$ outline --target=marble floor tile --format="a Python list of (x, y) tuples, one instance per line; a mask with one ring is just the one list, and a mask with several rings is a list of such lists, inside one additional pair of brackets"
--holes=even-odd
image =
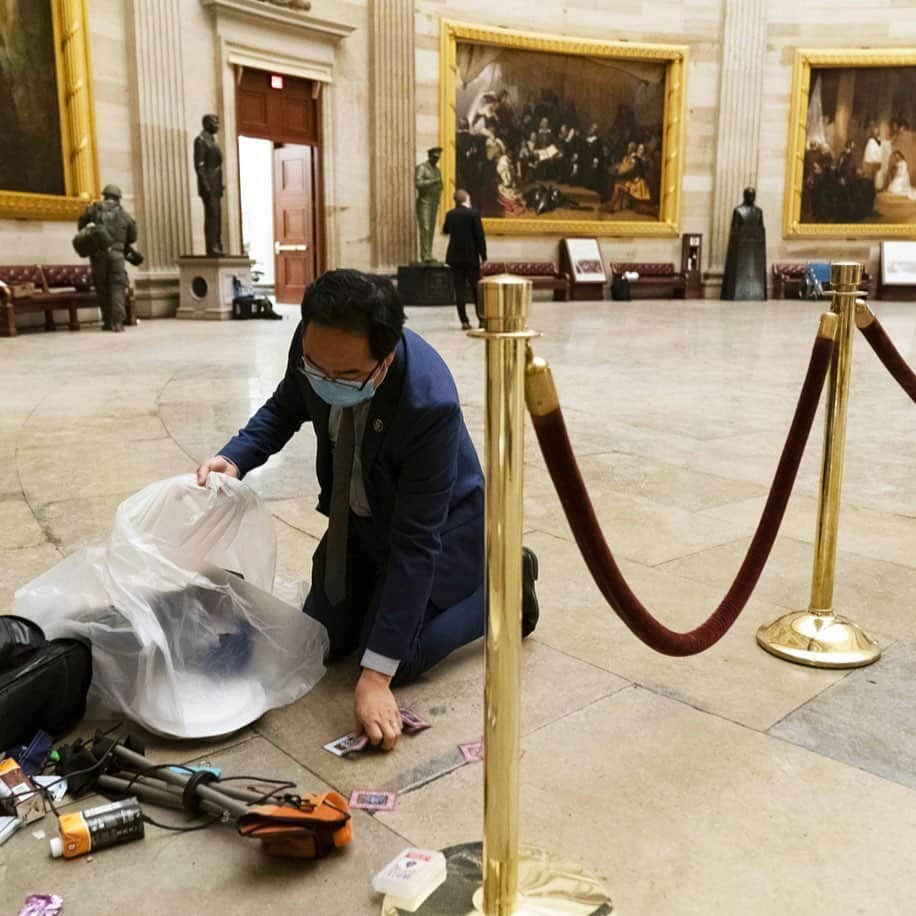
[[(732, 518), (722, 514), (705, 514), (670, 505), (634, 493), (631, 486), (619, 491), (606, 483), (602, 486), (600, 473), (592, 474), (583, 469), (589, 496), (608, 542), (620, 557), (651, 566), (731, 541), (745, 533), (746, 523), (739, 514)], [(545, 470), (534, 466), (525, 469), (525, 525), (567, 538), (572, 536), (553, 484)], [(594, 456), (585, 461), (586, 465), (604, 456)]]
[[(15, 914), (27, 894), (50, 890), (64, 898), (67, 916), (89, 916), (132, 912), (149, 916), (196, 913), (241, 916), (254, 912), (307, 912), (329, 916), (366, 916), (377, 913), (379, 904), (371, 889), (371, 876), (409, 843), (363, 811), (353, 812), (353, 844), (317, 862), (272, 858), (262, 852), (258, 841), (241, 838), (232, 825), (219, 825), (194, 833), (176, 834), (149, 825), (143, 840), (98, 852), (91, 857), (60, 863), (47, 855), (47, 840), (33, 837), (34, 825), (28, 825), (0, 849), (0, 911)], [(327, 785), (270, 743), (257, 737), (212, 758), (227, 773), (262, 775), (294, 781), (303, 792), (326, 791)], [(167, 823), (181, 823), (181, 814), (155, 811)], [(54, 827), (49, 816), (43, 826), (46, 833), (53, 836)]]
[(25, 500), (21, 498), (0, 499), (0, 550), (9, 549), (34, 547), (38, 546), (47, 540), (46, 534), (37, 520), (31, 508)]
[(0, 430), (0, 499), (21, 495), (21, 486), (15, 460), (15, 450), (11, 445), (12, 435), (6, 437)]
[[(669, 657), (646, 647), (616, 616), (594, 584), (576, 545), (537, 532), (528, 535), (525, 543), (537, 552), (540, 562), (538, 589), (542, 616), (534, 637), (537, 641), (684, 703), (757, 729), (765, 729), (843, 677), (844, 673), (791, 665), (759, 649), (754, 636), (759, 625), (785, 612), (783, 608), (752, 598), (730, 631), (713, 648), (692, 657)], [(636, 595), (658, 620), (678, 632), (688, 631), (702, 623), (722, 599), (729, 585), (703, 585), (672, 573), (631, 563), (622, 563), (622, 572)], [(741, 560), (729, 565), (725, 578), (733, 578)]]
[[(463, 762), (457, 745), (480, 740), (483, 727), (482, 641), (463, 648), (415, 683), (395, 690), (399, 703), (412, 707), (434, 727), (415, 736), (403, 736), (393, 753), (371, 752), (339, 759), (321, 747), (353, 728), (353, 690), (356, 678), (356, 660), (337, 663), (309, 695), (291, 706), (266, 714), (257, 725), (257, 730), (341, 791), (367, 787), (395, 791), (437, 778)], [(528, 639), (523, 649), (523, 732), (529, 732), (626, 686), (626, 680)]]
[(97, 412), (86, 414), (41, 415), (35, 414), (23, 425), (17, 440), (20, 449), (34, 449), (39, 448), (58, 449), (78, 447), (90, 440), (97, 442), (114, 441), (135, 443), (164, 438), (168, 434), (154, 408), (147, 412), (136, 412), (110, 411), (100, 408)]
[(0, 549), (0, 613), (12, 612), (14, 592), (58, 563), (64, 556), (53, 544), (46, 542), (37, 546), (14, 549)]
[[(916, 616), (912, 613), (916, 603), (916, 572), (913, 568), (842, 551), (837, 556), (833, 607), (839, 612), (845, 614), (869, 631), (881, 632), (893, 638), (916, 640)], [(792, 538), (779, 536), (754, 594), (757, 599), (784, 608), (803, 609), (809, 606), (813, 559), (813, 544)], [(684, 578), (712, 584), (723, 590), (727, 588), (746, 551), (750, 538), (744, 538), (730, 544), (704, 551), (664, 564), (658, 568)]]
[[(907, 916), (916, 890), (916, 877), (903, 850), (916, 845), (916, 792), (635, 687), (588, 706), (524, 738), (521, 766), (521, 839), (582, 863), (605, 880), (617, 912), (647, 916), (765, 916), (853, 912)], [(377, 814), (378, 820), (417, 843), (436, 848), (481, 837), (483, 767), (472, 764), (400, 799), (396, 811)]]
[(133, 493), (129, 491), (102, 496), (76, 498), (41, 504), (35, 510), (38, 519), (52, 541), (67, 555), (82, 547), (106, 543), (113, 529), (117, 507)]
[(811, 700), (770, 729), (769, 734), (916, 790), (916, 642), (900, 641), (886, 649), (878, 661), (870, 666), (852, 671), (841, 681)]
[(269, 500), (267, 504), (271, 512), (279, 519), (290, 526), (317, 539), (323, 537), (328, 525), (328, 517), (318, 512), (315, 507), (317, 503), (318, 494), (316, 485), (313, 495), (311, 494), (296, 498), (273, 500)]
[[(841, 503), (837, 538), (838, 550), (891, 563), (912, 567), (916, 566), (916, 515), (892, 514)], [(779, 531), (782, 536), (813, 543), (817, 517), (817, 498), (794, 493)], [(752, 533), (759, 520), (764, 504), (764, 498), (754, 499), (704, 510), (700, 514), (706, 517), (727, 519), (737, 526), (743, 518), (746, 533)]]
[(169, 437), (136, 444), (119, 440), (97, 443), (84, 443), (68, 448), (65, 463), (56, 448), (23, 448), (18, 451), (16, 459), (23, 490), (31, 504), (36, 506), (73, 498), (88, 498), (139, 490), (149, 483), (191, 471), (188, 455)]
[[(916, 435), (911, 404), (857, 337), (849, 411), (836, 597), (888, 647), (879, 666), (849, 673), (805, 669), (768, 656), (753, 641), (756, 625), (807, 601), (824, 416), (817, 416), (783, 530), (754, 598), (731, 632), (707, 654), (671, 659), (645, 649), (606, 607), (586, 573), (529, 426), (526, 433), (526, 539), (541, 555), (541, 624), (524, 646), (523, 836), (586, 863), (606, 877), (620, 912), (645, 916), (803, 916), (839, 912), (910, 916), (916, 881), (901, 852), (916, 846), (916, 797), (906, 769), (913, 754), (911, 726), (916, 558)], [(571, 436), (609, 541), (636, 593), (674, 629), (694, 627), (722, 598), (757, 522), (796, 401), (823, 303), (691, 301), (560, 303), (536, 299), (530, 324), (544, 333), (534, 348), (554, 369)], [(340, 761), (320, 746), (351, 729), (356, 660), (334, 666), (307, 698), (217, 742), (170, 742), (147, 735), (151, 760), (203, 758), (235, 768), (284, 770), (308, 787), (389, 788), (403, 792), (392, 814), (356, 817), (357, 841), (349, 851), (319, 865), (269, 862), (231, 833), (154, 836), (87, 861), (51, 864), (27, 831), (0, 849), (0, 910), (15, 912), (27, 890), (63, 891), (69, 913), (105, 913), (107, 904), (141, 913), (292, 911), (307, 903), (320, 916), (378, 912), (367, 886), (372, 873), (407, 843), (434, 844), (480, 838), (481, 766), (463, 766), (457, 746), (482, 732), (482, 644), (463, 649), (400, 696), (434, 724), (393, 752)], [(0, 524), (0, 612), (11, 609), (13, 591), (57, 563), (63, 553), (106, 536), (118, 501), (151, 482), (185, 472), (216, 452), (273, 390), (283, 372), (298, 310), (290, 307), (283, 322), (145, 322), (123, 335), (33, 333), (6, 342), (0, 362), (0, 499), (15, 506)], [(326, 519), (316, 514), (315, 435), (307, 428), (247, 479), (278, 519), (277, 594), (295, 607)], [(471, 436), (482, 445), (485, 346), (458, 331), (453, 308), (409, 309), (409, 325), (437, 348), (454, 374)], [(913, 363), (916, 315), (911, 303), (881, 302), (879, 316)], [(137, 895), (137, 874), (157, 895)]]

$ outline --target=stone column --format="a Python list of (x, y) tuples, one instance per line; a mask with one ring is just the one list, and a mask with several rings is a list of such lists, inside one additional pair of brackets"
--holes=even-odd
[(767, 20), (767, 0), (725, 0), (725, 17), (722, 42), (722, 59), (712, 228), (708, 257), (710, 279), (720, 280), (725, 260), (733, 208), (742, 202), (742, 189), (757, 182), (761, 114), (763, 106), (763, 86)]
[(373, 262), (378, 269), (388, 271), (415, 259), (417, 240), (414, 209), (413, 160), (416, 145), (415, 108), (415, 25), (413, 0), (371, 0), (371, 81), (370, 85), (372, 124), (372, 202), (374, 247)]
[(192, 253), (189, 170), (192, 138), (186, 129), (181, 51), (182, 31), (181, 0), (132, 0), (133, 43), (135, 63), (134, 84), (139, 162), (140, 188), (135, 190), (138, 207), (138, 247), (147, 258), (136, 276), (138, 314), (147, 317), (175, 314), (179, 291), (177, 257)]

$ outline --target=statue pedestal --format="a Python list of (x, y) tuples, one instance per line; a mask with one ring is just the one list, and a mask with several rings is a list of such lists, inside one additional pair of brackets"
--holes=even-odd
[(223, 320), (232, 318), (233, 277), (237, 277), (244, 286), (251, 286), (251, 259), (244, 256), (222, 256), (218, 257), (185, 255), (178, 258), (180, 289), (177, 317), (189, 319)]
[(450, 305), (455, 303), (454, 281), (451, 269), (446, 265), (432, 265), (417, 264), (398, 267), (397, 284), (399, 294), (403, 304), (417, 306)]

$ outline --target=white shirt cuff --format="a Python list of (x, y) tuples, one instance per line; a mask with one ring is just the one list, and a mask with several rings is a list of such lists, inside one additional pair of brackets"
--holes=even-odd
[(399, 660), (387, 657), (366, 648), (361, 661), (361, 666), (365, 668), (369, 668), (390, 677), (394, 676), (400, 663)]

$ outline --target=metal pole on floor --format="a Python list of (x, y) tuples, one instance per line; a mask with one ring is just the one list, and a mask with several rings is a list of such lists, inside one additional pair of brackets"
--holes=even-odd
[(831, 282), (834, 291), (831, 310), (839, 319), (839, 328), (830, 372), (825, 413), (825, 429), (814, 552), (810, 609), (788, 614), (757, 630), (757, 641), (764, 649), (782, 658), (814, 667), (837, 668), (861, 667), (876, 661), (880, 655), (879, 645), (857, 625), (834, 611), (833, 604), (840, 502), (846, 432), (847, 407), (849, 398), (855, 306), (862, 268), (858, 262), (837, 262), (832, 265)]
[[(483, 279), (477, 291), (485, 328), (469, 334), (484, 339), (486, 347), (485, 530), (488, 607), (484, 702), (484, 841), (451, 847), (445, 851), (448, 868), (446, 883), (415, 911), (426, 916), (466, 916), (471, 913), (499, 916), (528, 913), (563, 913), (572, 916), (598, 916), (612, 912), (608, 895), (601, 883), (578, 865), (537, 848), (519, 845), (522, 559), (526, 345), (536, 334), (526, 327), (533, 284), (528, 280), (508, 274)], [(396, 916), (401, 912), (386, 899), (382, 908), (383, 916)]]

